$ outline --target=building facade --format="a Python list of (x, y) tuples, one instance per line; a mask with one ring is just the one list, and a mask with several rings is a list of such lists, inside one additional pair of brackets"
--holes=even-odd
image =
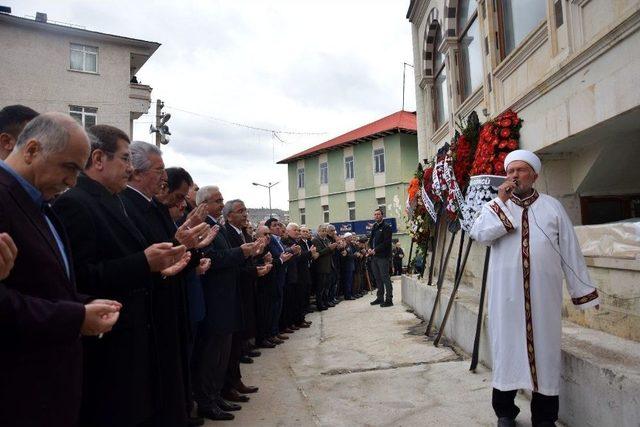
[(382, 208), (386, 218), (395, 220), (397, 231), (395, 236), (408, 248), (409, 239), (406, 233), (406, 215), (405, 211), (408, 182), (412, 177), (418, 163), (415, 113), (400, 111), (277, 162), (288, 166), (289, 208), (291, 220), (308, 226), (314, 230), (321, 223), (352, 223), (356, 226), (358, 221), (371, 221), (375, 208)]
[[(640, 65), (640, 0), (412, 0), (407, 13), (412, 29), (417, 105), (418, 151), (421, 159), (432, 159), (438, 148), (453, 137), (457, 120), (475, 110), (483, 122), (511, 108), (523, 119), (520, 147), (537, 153), (544, 163), (535, 188), (560, 200), (575, 225), (601, 224), (640, 217), (640, 96), (640, 87), (635, 83)], [(603, 303), (599, 314), (578, 311), (566, 297), (563, 316), (576, 323), (636, 341), (640, 340), (640, 299), (636, 296), (640, 277), (640, 258), (585, 257), (591, 276), (600, 291)], [(485, 248), (474, 247), (462, 282), (479, 292)], [(456, 263), (450, 262), (446, 273), (450, 278)]]
[(0, 38), (2, 45), (0, 52), (0, 106), (23, 104), (41, 112), (57, 111), (69, 114), (88, 127), (94, 124), (110, 124), (132, 134), (133, 121), (149, 111), (152, 87), (137, 83), (136, 73), (158, 48), (160, 44), (48, 22), (46, 14), (38, 13), (35, 20), (0, 12)]

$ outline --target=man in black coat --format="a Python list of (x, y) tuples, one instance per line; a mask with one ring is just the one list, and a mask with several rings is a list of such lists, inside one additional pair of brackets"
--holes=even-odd
[[(157, 345), (160, 376), (160, 410), (155, 414), (153, 426), (177, 427), (187, 425), (190, 404), (189, 391), (189, 326), (186, 303), (186, 287), (183, 275), (179, 273), (186, 268), (191, 258), (191, 253), (187, 252), (177, 265), (173, 274), (153, 274), (153, 314)], [(144, 142), (136, 141), (130, 146), (133, 169), (127, 188), (123, 191), (122, 196), (127, 213), (147, 241), (157, 243), (177, 243), (189, 250), (197, 243), (190, 237), (182, 239), (181, 229), (201, 230), (200, 238), (208, 233), (208, 226), (190, 229), (190, 225), (186, 223), (178, 230), (172, 220), (167, 207), (154, 197), (160, 192), (165, 170), (160, 150), (154, 145)]]
[(3, 278), (0, 299), (0, 418), (1, 426), (73, 426), (77, 424), (81, 398), (82, 376), (82, 360), (81, 335), (96, 335), (109, 331), (118, 318), (119, 304), (109, 300), (92, 300), (76, 291), (73, 261), (64, 227), (46, 202), (76, 182), (78, 172), (82, 170), (89, 153), (89, 140), (84, 130), (69, 116), (50, 112), (40, 116), (29, 123), (18, 139), (16, 146), (5, 162), (0, 161), (0, 233), (8, 233), (13, 239), (17, 252), (12, 270)]
[(151, 304), (152, 286), (151, 273), (160, 271), (173, 264), (173, 258), (181, 255), (185, 250), (161, 244), (150, 245), (126, 214), (122, 201), (118, 195), (126, 186), (128, 178), (132, 171), (129, 148), (129, 138), (122, 130), (106, 125), (96, 125), (90, 130), (93, 135), (91, 153), (83, 174), (79, 176), (77, 186), (61, 195), (54, 203), (54, 209), (60, 217), (69, 235), (79, 290), (101, 297), (117, 299), (123, 303), (120, 320), (112, 333), (100, 339), (92, 338), (84, 340), (84, 358), (85, 376), (81, 417), (81, 424), (95, 426), (136, 426), (150, 421), (159, 404), (154, 393), (158, 386), (157, 352), (151, 327), (152, 323)]
[(300, 227), (295, 223), (289, 223), (286, 227), (286, 236), (281, 240), (284, 246), (292, 249), (295, 255), (289, 263), (285, 287), (288, 307), (286, 314), (285, 324), (291, 329), (308, 328), (311, 323), (305, 321), (306, 307), (304, 301), (308, 286), (309, 276), (309, 263), (315, 249), (311, 250), (306, 243), (301, 237)]
[(388, 307), (393, 305), (393, 297), (392, 284), (389, 271), (391, 254), (392, 238), (392, 233), (391, 226), (384, 221), (382, 212), (379, 208), (374, 211), (375, 223), (371, 231), (370, 246), (368, 253), (371, 257), (371, 266), (377, 286), (377, 299), (370, 303), (373, 305), (379, 304), (383, 307)]
[[(254, 243), (245, 243), (237, 247), (232, 247), (226, 229), (222, 227), (211, 244), (203, 250), (203, 255), (211, 259), (211, 268), (201, 277), (207, 314), (200, 325), (194, 351), (193, 364), (193, 387), (199, 415), (214, 420), (232, 420), (234, 415), (226, 411), (237, 408), (222, 399), (221, 395), (230, 353), (233, 333), (242, 330), (243, 324), (237, 280), (238, 271), (245, 263), (246, 258), (262, 251), (261, 245)], [(213, 226), (218, 224), (217, 219), (221, 214), (224, 204), (224, 200), (217, 186), (204, 186), (199, 189), (196, 195), (197, 205), (206, 204), (208, 213), (207, 223)]]
[[(243, 355), (245, 341), (250, 330), (255, 330), (255, 281), (257, 277), (262, 277), (270, 271), (271, 267), (254, 265), (254, 257), (250, 257), (245, 260), (245, 264), (239, 268), (237, 275), (237, 284), (240, 298), (239, 302), (243, 318), (243, 328), (239, 331), (233, 333), (231, 351), (227, 371), (223, 395), (224, 398), (233, 402), (245, 402), (250, 399), (242, 394), (258, 392), (258, 387), (248, 386), (243, 383), (240, 367), (240, 360)], [(247, 211), (243, 202), (237, 198), (225, 203), (223, 210), (225, 221), (224, 227), (231, 247), (238, 247), (247, 242), (242, 230), (247, 220)]]

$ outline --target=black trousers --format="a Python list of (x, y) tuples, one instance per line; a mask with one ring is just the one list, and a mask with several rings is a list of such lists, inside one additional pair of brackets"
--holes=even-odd
[(194, 398), (198, 405), (199, 410), (206, 410), (213, 409), (216, 405), (215, 400), (219, 398), (224, 383), (232, 341), (232, 333), (215, 333), (201, 329), (202, 333), (199, 334), (194, 351), (193, 360), (193, 384)]
[(231, 346), (227, 366), (223, 390), (229, 390), (235, 387), (241, 379), (240, 361), (243, 351), (244, 335), (242, 331), (232, 333)]
[[(558, 420), (559, 402), (559, 397), (543, 395), (539, 393), (533, 392), (532, 397), (531, 405), (532, 423), (534, 427), (542, 422), (554, 422)], [(498, 418), (504, 417), (514, 419), (520, 411), (514, 402), (518, 390), (501, 391), (494, 388), (492, 396), (492, 406)]]

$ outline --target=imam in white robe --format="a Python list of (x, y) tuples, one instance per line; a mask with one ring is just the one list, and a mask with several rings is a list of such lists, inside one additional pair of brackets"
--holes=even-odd
[(522, 200), (514, 196), (504, 204), (499, 197), (485, 204), (470, 233), (471, 238), (491, 248), (488, 276), (489, 292), (488, 308), (489, 312), (489, 329), (493, 366), (493, 388), (504, 391), (519, 389), (527, 389), (546, 395), (553, 396), (559, 394), (561, 356), (561, 311), (563, 295), (562, 286), (564, 276), (573, 303), (583, 309), (599, 304), (599, 297), (588, 274), (585, 262), (571, 222), (560, 202), (549, 196), (535, 192)]

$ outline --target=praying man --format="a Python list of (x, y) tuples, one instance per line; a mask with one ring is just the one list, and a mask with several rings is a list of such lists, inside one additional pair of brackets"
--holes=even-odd
[(554, 426), (558, 417), (561, 358), (561, 313), (563, 297), (562, 285), (565, 278), (573, 304), (583, 309), (592, 307), (599, 308), (599, 296), (588, 274), (585, 262), (570, 219), (559, 201), (545, 194), (538, 193), (533, 187), (541, 168), (541, 160), (533, 153), (526, 150), (515, 150), (505, 157), (504, 166), (507, 173), (506, 181), (498, 188), (498, 197), (484, 205), (470, 232), (471, 238), (491, 248), (488, 276), (489, 290), (489, 331), (493, 365), (493, 390), (492, 403), (500, 427), (515, 426), (515, 418), (519, 412), (514, 400), (518, 389), (532, 390), (531, 410), (533, 426)]

